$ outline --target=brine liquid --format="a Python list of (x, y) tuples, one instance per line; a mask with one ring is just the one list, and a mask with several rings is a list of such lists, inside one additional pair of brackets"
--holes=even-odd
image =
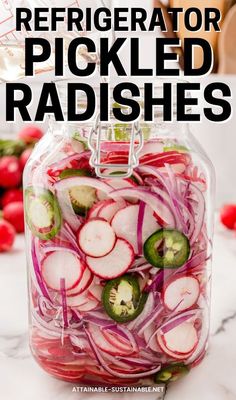
[[(206, 200), (208, 189), (207, 177), (201, 163), (195, 160), (195, 155), (178, 140), (151, 140), (146, 142), (140, 155), (139, 165), (131, 178), (99, 179), (89, 164), (90, 154), (82, 140), (64, 139), (60, 142), (51, 143), (51, 149), (46, 145), (41, 144), (41, 155), (35, 157), (28, 166), (26, 188), (36, 192), (39, 187), (51, 192), (59, 202), (62, 218), (61, 227), (52, 239), (42, 239), (43, 229), (39, 237), (32, 224), (27, 227), (28, 257), (30, 273), (31, 323), (31, 348), (36, 361), (49, 373), (63, 380), (92, 385), (129, 385), (156, 384), (158, 372), (180, 364), (182, 369), (189, 370), (201, 361), (206, 352), (209, 326), (209, 291), (211, 244), (211, 233), (208, 226), (208, 211)], [(137, 281), (142, 294), (147, 293), (144, 309), (134, 320), (121, 324), (107, 314), (104, 304), (103, 292), (113, 268), (118, 271), (117, 276), (129, 274)], [(84, 254), (78, 238), (80, 229), (92, 219), (106, 221), (114, 229), (116, 236), (126, 244), (124, 251), (112, 258), (106, 258), (99, 264)], [(174, 251), (171, 255), (172, 268), (157, 268), (152, 258), (145, 258), (144, 247), (149, 237), (162, 229), (176, 231), (184, 235), (189, 243), (189, 252), (178, 259), (178, 267), (173, 264), (180, 248), (169, 241), (166, 246), (173, 246)], [(58, 271), (62, 269), (63, 257), (69, 254), (83, 261), (85, 268), (79, 282), (75, 283), (74, 289), (61, 290), (54, 285), (59, 282)], [(117, 143), (108, 142), (102, 148), (102, 163), (107, 164), (122, 164), (128, 161), (128, 148), (124, 142), (118, 150)], [(83, 196), (88, 207), (86, 211), (76, 214), (71, 204), (70, 190), (83, 186)], [(127, 246), (133, 249), (131, 265), (122, 265)], [(61, 277), (65, 284), (72, 277), (69, 263)], [(56, 260), (50, 267), (50, 277), (45, 272), (45, 258), (50, 257)], [(93, 231), (91, 235), (92, 253), (96, 254), (97, 249)], [(39, 213), (36, 217), (28, 214), (28, 218), (43, 226)], [(66, 170), (74, 170), (74, 178), (61, 175)], [(111, 194), (103, 192), (103, 185), (111, 186)], [(141, 229), (139, 211), (144, 210)], [(95, 272), (93, 262), (100, 272)], [(79, 284), (79, 290), (80, 294), (75, 293)], [(158, 241), (156, 249), (162, 245)], [(171, 376), (174, 381), (179, 376)]]

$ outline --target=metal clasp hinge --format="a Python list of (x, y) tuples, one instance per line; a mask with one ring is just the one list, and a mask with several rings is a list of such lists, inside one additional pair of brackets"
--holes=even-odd
[[(96, 119), (95, 125), (92, 129), (89, 135), (88, 141), (88, 145), (92, 153), (90, 160), (90, 164), (95, 170), (97, 176), (101, 178), (127, 178), (131, 176), (134, 170), (139, 164), (139, 154), (143, 146), (144, 141), (142, 132), (140, 127), (139, 122), (132, 123), (131, 134), (128, 155), (128, 164), (106, 164), (101, 162), (102, 150), (102, 124), (105, 124), (100, 122), (100, 117), (99, 113)], [(117, 171), (114, 175), (106, 174), (102, 171), (107, 170)], [(117, 140), (117, 148), (119, 143)]]

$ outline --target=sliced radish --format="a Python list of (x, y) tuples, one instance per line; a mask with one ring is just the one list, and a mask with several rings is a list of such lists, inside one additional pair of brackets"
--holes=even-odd
[(86, 303), (79, 306), (78, 305), (78, 310), (81, 312), (86, 312), (94, 310), (98, 305), (99, 303), (98, 301), (94, 299), (95, 300), (88, 299)]
[(98, 217), (106, 220), (109, 222), (110, 222), (116, 213), (120, 210), (124, 208), (126, 204), (125, 201), (121, 201), (107, 200), (105, 205), (104, 205), (99, 209), (98, 213)]
[(172, 279), (167, 285), (164, 290), (163, 295), (163, 300), (166, 307), (167, 308), (172, 311), (176, 309), (177, 312), (187, 310), (193, 306), (197, 301), (199, 297), (200, 293), (200, 285), (198, 279), (192, 275), (187, 276), (182, 276)]
[(164, 334), (158, 334), (157, 339), (159, 345), (165, 353), (169, 355), (174, 358), (181, 359), (185, 359), (189, 357), (193, 352), (197, 346), (198, 340), (197, 330), (191, 322), (184, 322)]
[(67, 290), (72, 289), (79, 283), (83, 273), (85, 267), (81, 261), (78, 256), (71, 252), (61, 250), (63, 251), (55, 251), (47, 255), (44, 259), (42, 263), (42, 275), (44, 280), (49, 288), (60, 291), (60, 285), (61, 279), (65, 279), (65, 289)]
[(115, 246), (109, 254), (104, 257), (97, 258), (89, 257), (86, 258), (87, 264), (93, 273), (101, 278), (106, 279), (112, 279), (118, 277), (122, 275), (129, 269), (132, 264), (134, 260), (134, 252), (132, 246), (126, 241), (122, 239), (117, 239)]
[(88, 293), (86, 290), (85, 292), (74, 296), (68, 297), (67, 298), (67, 305), (70, 307), (77, 307), (85, 305), (88, 301)]
[(91, 286), (89, 289), (89, 294), (91, 297), (92, 298), (96, 300), (101, 301), (103, 289), (104, 288), (100, 285), (94, 285), (96, 284), (92, 285)]
[[(112, 221), (112, 226), (117, 236), (126, 240), (132, 245), (136, 254), (138, 254), (138, 245), (137, 232), (139, 209), (139, 205), (133, 205), (125, 208), (117, 212)], [(153, 212), (149, 206), (146, 206), (145, 208), (142, 227), (142, 238), (143, 244), (150, 235), (160, 228), (158, 224)]]
[(103, 207), (103, 202), (99, 202), (97, 203), (89, 210), (88, 215), (88, 219), (92, 219), (97, 217), (98, 215), (99, 210)]
[(74, 296), (82, 293), (88, 288), (91, 283), (93, 279), (93, 276), (91, 272), (88, 268), (86, 268), (81, 279), (78, 284), (73, 289), (68, 291), (67, 294), (67, 296)]
[(98, 348), (107, 353), (114, 355), (127, 355), (127, 350), (123, 350), (119, 349), (115, 346), (106, 340), (106, 339), (103, 333), (99, 327), (93, 324), (89, 324), (89, 331), (92, 337), (94, 342)]
[(96, 218), (89, 221), (82, 226), (78, 233), (78, 243), (82, 251), (87, 255), (93, 257), (102, 257), (110, 253), (114, 247), (116, 240), (116, 236), (113, 229), (108, 222), (102, 219)]

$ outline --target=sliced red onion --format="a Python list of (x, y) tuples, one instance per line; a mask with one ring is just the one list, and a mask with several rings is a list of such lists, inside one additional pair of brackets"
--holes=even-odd
[(93, 316), (88, 314), (83, 317), (83, 319), (85, 322), (89, 322), (103, 328), (109, 328), (109, 329), (115, 326), (113, 322), (109, 320), (103, 319), (96, 317)]
[(76, 239), (74, 233), (69, 225), (65, 222), (61, 229), (61, 232), (60, 232), (65, 238), (67, 240), (72, 244), (74, 248), (78, 249), (79, 247), (76, 241)]
[(193, 244), (198, 238), (202, 228), (204, 220), (205, 210), (205, 202), (203, 194), (201, 192), (195, 185), (191, 184), (190, 185), (190, 189), (192, 193), (196, 196), (198, 204), (197, 209), (197, 213), (196, 220), (195, 229), (192, 236), (190, 240), (190, 243)]
[(130, 332), (130, 330), (123, 326), (119, 326), (118, 329), (118, 331), (123, 333), (123, 334), (129, 342), (130, 343), (132, 348), (133, 348), (134, 352), (136, 352), (138, 351), (138, 347), (136, 341), (132, 332)]
[(70, 162), (75, 161), (79, 161), (81, 158), (88, 157), (92, 154), (91, 153), (90, 151), (84, 151), (84, 152), (77, 154), (79, 153), (75, 153), (54, 163), (50, 165), (49, 166), (50, 169), (57, 170), (61, 170), (68, 166)]
[(64, 324), (64, 328), (68, 328), (69, 324), (68, 323), (67, 306), (66, 295), (65, 282), (65, 278), (61, 278), (60, 281), (60, 290), (62, 302), (63, 320)]
[(197, 315), (198, 314), (200, 310), (198, 309), (193, 309), (195, 310), (187, 311), (178, 315), (170, 320), (160, 327), (160, 331), (161, 331), (165, 334), (175, 328), (179, 325), (193, 317), (196, 319)]
[[(69, 224), (74, 231), (78, 230), (81, 224), (81, 222), (74, 210), (72, 205), (70, 196), (68, 191), (64, 190), (66, 191), (57, 191), (57, 197), (62, 213), (65, 222), (66, 220), (68, 224)], [(65, 181), (63, 180), (58, 183)]]
[(123, 360), (128, 364), (132, 366), (137, 366), (152, 367), (152, 361), (147, 360), (142, 358), (138, 358), (126, 357), (119, 356), (119, 360)]
[(189, 260), (180, 268), (175, 271), (174, 270), (174, 274), (181, 274), (197, 268), (200, 265), (207, 261), (208, 259), (206, 250), (200, 252), (195, 255)]
[(137, 181), (139, 185), (143, 185), (144, 183), (143, 179), (142, 178), (137, 172), (133, 170), (132, 175), (136, 180)]
[[(154, 374), (158, 372), (161, 368), (161, 364), (160, 364), (156, 367), (148, 371), (143, 372), (139, 373), (122, 373), (118, 372), (107, 366), (105, 361), (97, 347), (92, 338), (92, 337), (87, 329), (85, 327), (85, 331), (87, 335), (91, 347), (98, 362), (103, 368), (105, 370), (112, 375), (119, 378), (129, 379), (130, 378), (139, 378), (149, 376)], [(116, 364), (116, 358), (114, 358), (114, 364)]]
[(160, 316), (163, 311), (163, 309), (162, 305), (158, 304), (153, 311), (143, 322), (139, 327), (138, 334), (141, 335), (149, 326), (153, 321), (157, 320), (159, 316)]
[(182, 229), (185, 234), (187, 234), (187, 227), (185, 223), (180, 209), (179, 206), (177, 198), (178, 194), (176, 193), (177, 187), (176, 177), (175, 176), (169, 164), (165, 164), (165, 167), (167, 172), (169, 176), (169, 179), (172, 185), (172, 189), (169, 184), (166, 176), (155, 168), (154, 167), (146, 166), (140, 166), (139, 169), (142, 172), (155, 176), (161, 183), (167, 192), (169, 196), (169, 198), (164, 197), (164, 196), (163, 192), (158, 188), (154, 186), (153, 189), (156, 193), (161, 194), (165, 199), (167, 201), (171, 201), (175, 212), (174, 212), (176, 219), (177, 227), (178, 229)]
[(142, 255), (143, 253), (143, 227), (144, 217), (146, 205), (142, 200), (139, 205), (138, 219), (137, 222), (137, 234), (138, 250), (138, 254)]
[(39, 260), (36, 253), (36, 244), (34, 239), (33, 238), (31, 247), (32, 246), (31, 250), (33, 265), (37, 282), (41, 291), (42, 295), (50, 301), (50, 298), (49, 293), (45, 284), (42, 277), (39, 262)]
[(145, 264), (138, 267), (133, 267), (129, 269), (129, 272), (139, 272), (146, 271), (151, 268), (153, 267), (148, 263), (146, 262)]
[(141, 314), (134, 320), (130, 322), (127, 326), (128, 329), (131, 330), (135, 329), (140, 324), (141, 324), (143, 320), (147, 318), (153, 310), (155, 306), (155, 299), (153, 294), (152, 291), (149, 295), (143, 310)]
[(115, 364), (116, 366), (124, 369), (127, 369), (128, 367), (126, 363), (120, 360), (120, 358), (116, 357), (114, 360), (114, 356), (111, 355), (102, 351), (101, 349), (100, 352), (103, 358), (108, 361), (112, 364), (116, 363)]

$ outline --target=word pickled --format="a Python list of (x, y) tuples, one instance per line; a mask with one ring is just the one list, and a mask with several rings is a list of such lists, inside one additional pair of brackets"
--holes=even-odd
[[(26, 38), (25, 45), (25, 61), (26, 59), (25, 72), (25, 76), (33, 76), (34, 72), (34, 65), (46, 61), (55, 55), (55, 76), (62, 76), (64, 75), (65, 58), (72, 74), (79, 77), (88, 77), (95, 73), (97, 66), (96, 54), (100, 54), (99, 69), (101, 76), (109, 77), (110, 67), (113, 66), (118, 76), (122, 77), (127, 76), (180, 76), (180, 68), (167, 68), (166, 61), (173, 61), (178, 62), (178, 56), (175, 52), (171, 53), (167, 50), (167, 46), (175, 48), (181, 46), (181, 40), (177, 38), (157, 38), (155, 47), (156, 57), (155, 68), (142, 68), (140, 60), (141, 49), (140, 40), (137, 38), (117, 38), (111, 46), (108, 38), (101, 38), (97, 47), (91, 38), (83, 37), (79, 37), (71, 41), (66, 52), (63, 38), (55, 38), (55, 47), (44, 38)], [(211, 46), (207, 41), (201, 38), (186, 38), (184, 41), (185, 54), (184, 59), (184, 72), (186, 76), (201, 76), (205, 75), (211, 71), (213, 64), (213, 54)], [(130, 42), (130, 71), (126, 71), (119, 54), (128, 41)], [(203, 62), (201, 67), (195, 68), (193, 64), (193, 54), (195, 46), (199, 46), (202, 50), (204, 54)], [(80, 68), (78, 61), (81, 50), (86, 56), (87, 63), (86, 67)]]

